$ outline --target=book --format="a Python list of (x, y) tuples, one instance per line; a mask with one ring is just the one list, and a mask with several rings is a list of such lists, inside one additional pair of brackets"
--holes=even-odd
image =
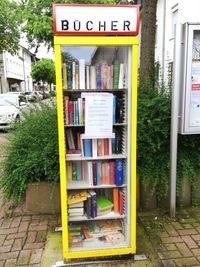
[(116, 186), (121, 186), (123, 183), (123, 161), (119, 159), (115, 160), (115, 182)]
[(113, 207), (113, 203), (109, 200), (103, 195), (97, 195), (96, 198), (97, 208), (97, 212), (99, 211), (103, 211)]
[(103, 139), (104, 153), (104, 155), (109, 155), (109, 140), (110, 139), (106, 138), (104, 139)]
[(92, 161), (92, 166), (93, 180), (93, 185), (96, 186), (97, 184), (97, 162), (96, 161)]
[(92, 139), (83, 139), (84, 156), (86, 157), (92, 157)]
[(92, 90), (96, 89), (96, 70), (95, 66), (91, 65), (93, 66), (90, 66), (90, 89), (94, 89)]
[(118, 89), (119, 77), (119, 63), (116, 59), (114, 62), (113, 73), (113, 87), (114, 89)]
[(113, 200), (114, 208), (114, 212), (118, 213), (119, 211), (119, 189), (118, 188), (114, 188), (113, 191)]
[(87, 171), (88, 181), (89, 185), (93, 185), (93, 174), (92, 161), (88, 161), (87, 164)]
[(68, 213), (74, 215), (72, 214), (76, 214), (83, 215), (84, 213), (84, 208), (82, 207), (78, 207), (74, 208), (68, 208)]
[(96, 192), (93, 190), (88, 190), (88, 191), (91, 196), (91, 217), (94, 218), (97, 216), (97, 199)]
[(76, 88), (75, 78), (76, 74), (75, 66), (76, 64), (74, 60), (72, 63), (72, 89), (75, 90)]
[(113, 95), (113, 124), (117, 123), (116, 122), (116, 95)]
[(124, 213), (124, 193), (121, 191), (119, 191), (119, 211), (120, 215), (123, 215)]
[(97, 161), (97, 185), (101, 185), (102, 183), (102, 166), (101, 161)]
[(64, 115), (65, 125), (69, 125), (69, 96), (64, 96)]
[(69, 124), (73, 124), (74, 123), (74, 119), (73, 112), (74, 114), (73, 107), (73, 101), (70, 100), (68, 103), (68, 110)]
[(62, 67), (63, 75), (63, 90), (67, 90), (67, 68), (66, 63), (63, 63)]
[(77, 171), (76, 169), (77, 175), (77, 181), (82, 181), (82, 162), (81, 161), (77, 161), (76, 163), (76, 167)]
[(79, 59), (79, 89), (85, 89), (85, 59)]
[(74, 157), (81, 156), (81, 150), (79, 149), (68, 149), (66, 152), (66, 156)]
[(79, 65), (80, 64), (76, 63), (75, 68), (75, 89), (79, 89)]
[(122, 225), (121, 220), (117, 219), (110, 219), (108, 220), (100, 220), (95, 223), (94, 232), (95, 233), (103, 232), (104, 233), (113, 231), (117, 231), (122, 230)]
[(97, 64), (96, 67), (96, 87), (97, 89), (101, 89), (101, 77), (100, 64)]
[(106, 162), (103, 162), (102, 165), (102, 184), (104, 185), (108, 184), (107, 175), (106, 166)]
[(105, 242), (109, 242), (113, 244), (124, 242), (124, 236), (121, 232), (117, 231), (116, 233), (108, 233), (110, 234), (106, 235), (105, 240)]
[(67, 142), (69, 150), (75, 150), (75, 145), (72, 132), (72, 129), (68, 129), (66, 130)]
[(66, 169), (67, 175), (67, 179), (68, 181), (72, 181), (72, 162), (67, 162)]
[(84, 207), (84, 202), (82, 201), (72, 204), (70, 204), (69, 203), (68, 208), (79, 208)]
[(103, 156), (104, 154), (103, 143), (103, 139), (97, 139), (97, 156)]
[(115, 162), (114, 161), (110, 161), (110, 183), (111, 185), (115, 185)]
[(86, 89), (89, 90), (90, 88), (90, 66), (88, 65), (86, 65)]
[(96, 158), (97, 156), (97, 139), (92, 139), (92, 154), (93, 158)]
[(119, 75), (118, 88), (120, 89), (124, 88), (124, 84), (125, 74), (125, 68), (124, 70), (125, 67), (123, 63), (120, 63), (119, 68)]
[(75, 191), (69, 191), (68, 194), (67, 200), (67, 204), (73, 204), (78, 202), (85, 201), (87, 198), (87, 191), (85, 190), (80, 190), (82, 191), (77, 190)]
[(68, 63), (67, 64), (67, 87), (70, 91), (72, 88), (72, 63), (70, 62)]

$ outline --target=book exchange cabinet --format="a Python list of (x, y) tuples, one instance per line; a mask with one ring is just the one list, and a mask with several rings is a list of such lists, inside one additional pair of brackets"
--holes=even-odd
[(84, 258), (101, 256), (122, 255), (136, 252), (136, 131), (137, 85), (138, 37), (133, 35), (117, 36), (104, 34), (98, 35), (97, 33), (89, 35), (85, 34), (79, 35), (71, 33), (65, 36), (66, 32), (57, 34), (54, 39), (56, 61), (56, 80), (58, 123), (60, 167), (61, 199), (63, 254), (64, 262), (71, 258)]

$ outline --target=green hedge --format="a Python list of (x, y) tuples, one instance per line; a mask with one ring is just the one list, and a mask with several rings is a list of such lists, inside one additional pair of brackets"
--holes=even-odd
[(44, 181), (57, 182), (59, 179), (58, 132), (57, 131), (57, 115), (55, 103), (50, 101), (48, 104), (35, 104), (34, 108), (31, 108), (30, 111), (23, 114), (24, 118), (22, 120), (21, 124), (17, 125), (15, 129), (10, 134), (10, 141), (6, 149), (6, 157), (3, 163), (3, 176), (1, 180), (1, 184), (5, 197), (9, 199), (20, 200), (25, 192), (28, 183), (33, 182)]

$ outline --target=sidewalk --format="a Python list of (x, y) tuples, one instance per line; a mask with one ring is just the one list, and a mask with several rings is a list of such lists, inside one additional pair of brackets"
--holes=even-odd
[[(162, 266), (166, 267), (181, 266), (190, 266), (195, 267), (200, 266), (200, 208), (193, 208), (178, 211), (176, 220), (171, 220), (166, 214), (162, 214), (158, 211), (150, 212), (139, 212), (137, 226), (137, 254), (145, 254), (148, 260), (137, 262), (130, 260), (125, 264), (115, 264), (115, 266), (147, 266), (151, 267)], [(61, 247), (51, 250), (51, 245), (55, 246), (56, 238), (60, 243), (61, 237), (60, 233), (54, 233), (55, 226), (61, 225), (59, 216), (45, 215), (18, 215), (15, 211), (11, 218), (5, 218), (0, 220), (0, 267), (28, 266), (33, 267), (46, 266), (41, 264), (43, 257), (53, 256), (56, 262), (61, 260)], [(51, 243), (51, 235), (54, 239)], [(92, 266), (104, 266), (100, 264)], [(50, 238), (47, 243), (47, 237)]]

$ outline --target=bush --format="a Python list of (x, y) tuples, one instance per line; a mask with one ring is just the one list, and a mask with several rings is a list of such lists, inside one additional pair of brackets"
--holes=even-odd
[(157, 197), (160, 198), (166, 195), (168, 191), (169, 185), (169, 178), (170, 146), (170, 120), (171, 116), (170, 112), (170, 94), (166, 94), (161, 91), (151, 89), (146, 91), (141, 90), (139, 91), (138, 102), (138, 119), (137, 150), (137, 169), (138, 173), (141, 178), (143, 184), (146, 188), (148, 186), (152, 192), (156, 193)]
[(24, 194), (28, 183), (33, 182), (45, 181), (56, 182), (59, 180), (58, 136), (57, 127), (57, 115), (55, 103), (51, 102), (48, 104), (41, 103), (35, 105), (35, 107), (30, 109), (30, 112), (24, 113), (24, 118), (20, 124), (16, 126), (15, 130), (10, 135), (10, 141), (6, 150), (6, 155), (5, 160), (3, 163), (3, 176), (1, 182), (4, 194), (7, 199), (12, 199), (16, 201), (20, 200)]
[[(169, 191), (170, 177), (170, 136), (171, 114), (171, 94), (165, 87), (164, 90), (158, 90), (153, 88), (146, 90), (140, 88), (138, 100), (138, 124), (137, 147), (137, 171), (144, 186), (149, 188), (154, 193), (155, 193), (158, 200), (167, 195)], [(196, 205), (197, 174), (200, 172), (200, 135), (179, 135), (178, 138), (177, 165), (177, 195), (181, 201), (182, 181), (184, 177), (188, 177), (191, 185), (192, 201), (192, 206)]]

